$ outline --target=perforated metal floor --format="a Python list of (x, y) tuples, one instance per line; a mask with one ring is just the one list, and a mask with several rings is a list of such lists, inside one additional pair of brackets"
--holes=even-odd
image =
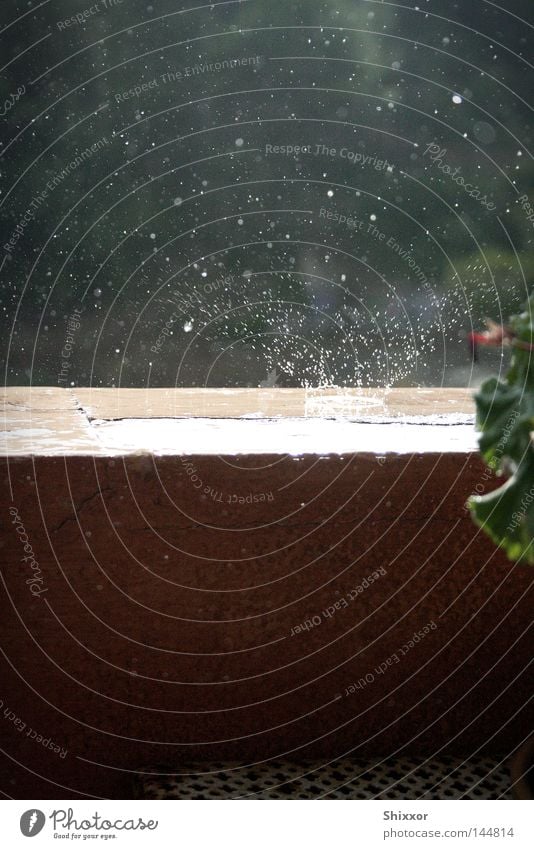
[(169, 768), (147, 767), (135, 777), (134, 794), (137, 798), (158, 799), (269, 799), (380, 799), (384, 800), (421, 799), (433, 800), (462, 799), (503, 799), (512, 798), (507, 764), (495, 759), (483, 758), (466, 761), (445, 757), (438, 760), (425, 760), (409, 758), (384, 760), (381, 764), (345, 759), (327, 764), (299, 764), (286, 761), (275, 761), (243, 767), (235, 764), (214, 764), (187, 768), (183, 766), (178, 775), (169, 773)]

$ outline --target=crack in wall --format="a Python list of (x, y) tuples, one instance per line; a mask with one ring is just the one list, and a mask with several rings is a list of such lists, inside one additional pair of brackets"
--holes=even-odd
[(113, 487), (103, 487), (105, 488), (100, 488), (95, 492), (81, 500), (79, 504), (75, 507), (74, 511), (68, 515), (56, 526), (51, 528), (51, 532), (58, 532), (66, 524), (77, 519), (86, 505), (99, 495), (103, 495), (103, 493), (113, 491)]

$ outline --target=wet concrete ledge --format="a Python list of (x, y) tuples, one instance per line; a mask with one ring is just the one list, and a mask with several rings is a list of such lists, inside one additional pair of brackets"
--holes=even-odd
[(11, 388), (4, 391), (0, 451), (5, 456), (72, 456), (76, 455), (115, 456), (142, 453), (157, 455), (328, 454), (356, 453), (391, 454), (438, 452), (473, 452), (476, 448), (471, 397), (467, 390), (399, 389), (388, 390), (226, 389), (105, 389)]

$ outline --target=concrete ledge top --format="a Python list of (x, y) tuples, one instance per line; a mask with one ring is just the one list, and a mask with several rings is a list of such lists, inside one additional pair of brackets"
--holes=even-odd
[(470, 390), (445, 388), (417, 389), (119, 389), (10, 387), (2, 391), (2, 418), (0, 448), (1, 456), (117, 456), (141, 453), (160, 455), (319, 454), (386, 454), (467, 453), (476, 451), (476, 436), (473, 425), (473, 404)]

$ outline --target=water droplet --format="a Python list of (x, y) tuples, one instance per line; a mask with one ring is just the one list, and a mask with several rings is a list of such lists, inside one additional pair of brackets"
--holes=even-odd
[(490, 144), (496, 139), (496, 133), (493, 127), (488, 123), (484, 121), (474, 123), (473, 132), (478, 141), (484, 144)]

